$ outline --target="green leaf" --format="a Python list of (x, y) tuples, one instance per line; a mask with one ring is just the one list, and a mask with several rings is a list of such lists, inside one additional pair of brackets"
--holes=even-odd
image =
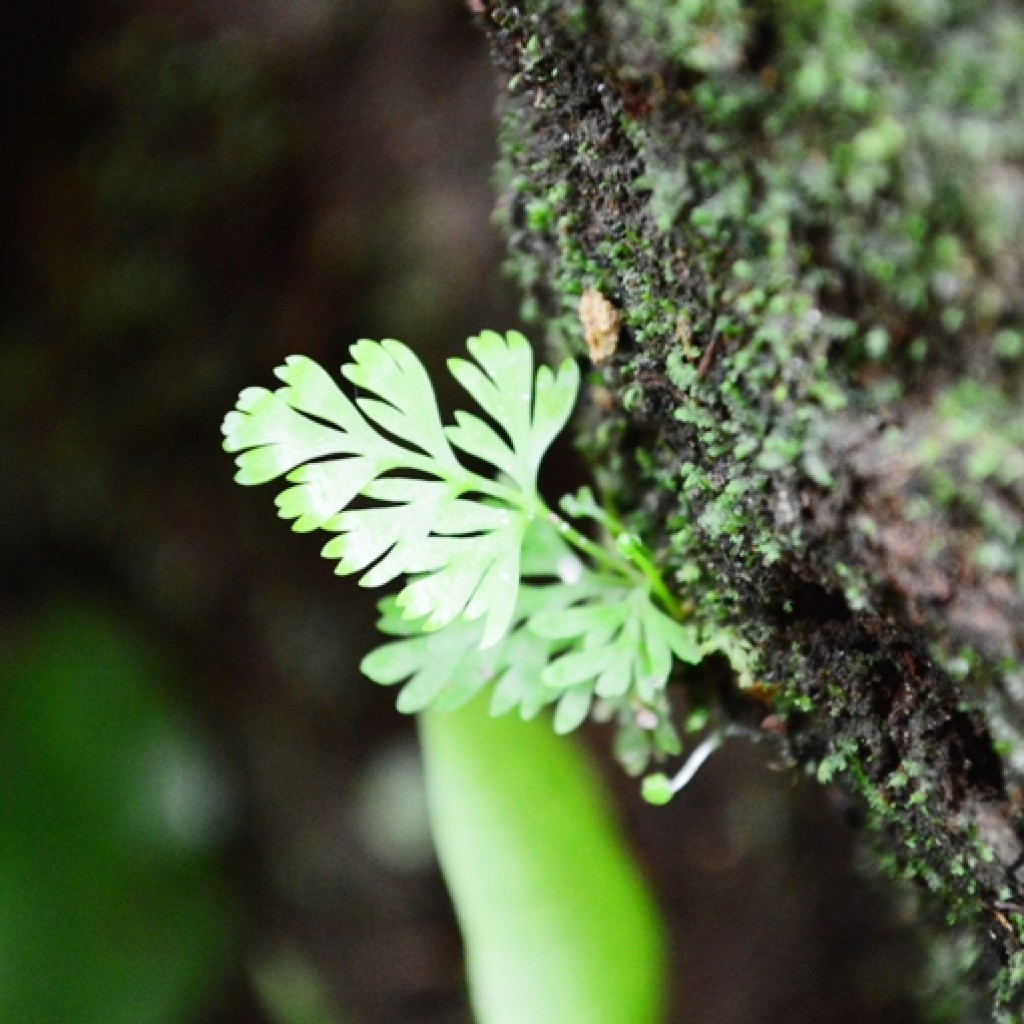
[(662, 660), (657, 662), (662, 668), (655, 669), (659, 673), (667, 670), (667, 651), (671, 651), (678, 659), (689, 664), (698, 664), (703, 656), (703, 651), (695, 628), (678, 622), (667, 615), (650, 602), (643, 612), (643, 625), (648, 642), (646, 650), (651, 651), (657, 646)]
[[(523, 572), (542, 579), (521, 585), (509, 633), (495, 647), (479, 650), (479, 630), (459, 621), (436, 632), (423, 632), (426, 619), (412, 620), (403, 614), (402, 595), (382, 601), (380, 627), (385, 634), (401, 637), (370, 654), (361, 666), (368, 677), (385, 685), (405, 683), (398, 704), (402, 711), (416, 711), (428, 706), (451, 708), (460, 706), (485, 687), (492, 686), (491, 713), (502, 714), (518, 708), (523, 719), (533, 717), (541, 708), (557, 702), (553, 724), (557, 733), (571, 732), (585, 720), (596, 697), (635, 714), (639, 704), (661, 724), (666, 720), (664, 688), (671, 671), (673, 655), (689, 660), (700, 655), (693, 628), (676, 623), (653, 605), (645, 583), (630, 584), (583, 567), (551, 526), (542, 521), (534, 523), (523, 542)], [(451, 600), (461, 601), (457, 573), (452, 569)], [(551, 577), (562, 566), (573, 583)]]
[(491, 330), (468, 340), (467, 347), (479, 366), (462, 359), (449, 359), (449, 368), (456, 379), (507, 434), (510, 444), (506, 444), (490, 427), (471, 414), (457, 414), (457, 426), (448, 429), (448, 438), (464, 451), (492, 463), (512, 478), (524, 493), (534, 492), (541, 458), (566, 423), (574, 405), (579, 383), (579, 369), (571, 360), (564, 361), (556, 376), (546, 367), (541, 367), (533, 381), (531, 348), (520, 332), (510, 331), (504, 338)]
[[(418, 711), (427, 706), (448, 709), (461, 706), (483, 688), (492, 687), (491, 710), (496, 716), (517, 709), (524, 719), (532, 718), (546, 705), (558, 703), (554, 723), (557, 732), (570, 732), (586, 720), (595, 692), (593, 677), (609, 667), (606, 649), (578, 650), (577, 633), (586, 633), (590, 643), (596, 638), (606, 640), (629, 613), (622, 586), (608, 590), (607, 579), (584, 569), (551, 525), (541, 521), (533, 523), (523, 543), (523, 573), (539, 582), (521, 584), (510, 631), (496, 646), (480, 650), (480, 624), (459, 621), (434, 632), (424, 630), (424, 620), (412, 620), (402, 612), (401, 595), (380, 601), (380, 631), (395, 638), (365, 657), (360, 668), (369, 679), (384, 685), (404, 684), (397, 705), (404, 712)], [(618, 676), (628, 685), (633, 662), (641, 654), (624, 639), (612, 667), (618, 667)], [(555, 685), (544, 673), (554, 660), (565, 677)], [(561, 568), (576, 582), (569, 584), (551, 576)], [(594, 620), (607, 622), (600, 634), (593, 626)], [(608, 697), (598, 685), (597, 695)], [(570, 630), (565, 623), (578, 623)], [(575, 685), (581, 678), (587, 685)]]
[[(586, 489), (561, 501), (566, 514), (598, 524), (610, 542), (603, 548), (550, 511), (536, 492), (540, 459), (571, 413), (580, 379), (575, 363), (535, 370), (530, 347), (521, 334), (486, 331), (467, 341), (470, 358), (449, 360), (451, 373), (487, 417), (457, 410), (454, 426), (443, 425), (428, 375), (414, 352), (396, 340), (358, 341), (341, 373), (363, 393), (353, 402), (315, 362), (292, 356), (277, 372), (285, 386), (275, 392), (248, 388), (224, 422), (225, 448), (237, 454), (240, 483), (261, 483), (284, 475), (290, 484), (277, 499), (280, 513), (298, 530), (324, 529), (335, 534), (322, 549), (340, 574), (359, 574), (361, 586), (380, 587), (401, 579), (400, 592), (382, 603), (381, 629), (396, 638), (366, 658), (363, 670), (378, 683), (401, 686), (399, 709), (413, 712), (428, 706), (456, 708), (489, 685), (494, 714), (516, 709), (526, 719), (553, 703), (555, 731), (570, 732), (585, 720), (596, 700), (603, 717), (618, 716), (621, 728), (630, 728), (631, 715), (644, 724), (629, 748), (630, 764), (638, 764), (648, 751), (665, 752), (674, 743), (664, 691), (675, 659), (696, 662), (702, 653), (694, 627), (675, 621), (678, 608), (646, 550)], [(494, 480), (459, 462), (464, 452), (497, 472)]]
[[(452, 360), (450, 366), (457, 380), (497, 422), (507, 437), (472, 413), (456, 412), (456, 427), (443, 426), (429, 377), (415, 353), (394, 339), (357, 341), (342, 375), (369, 395), (351, 401), (319, 366), (304, 357), (292, 356), (275, 372), (286, 385), (275, 392), (248, 388), (223, 424), (226, 451), (237, 453), (238, 482), (257, 485), (285, 475), (290, 485), (277, 499), (279, 511), (299, 531), (325, 529), (337, 534), (322, 550), (341, 574), (360, 573), (362, 586), (381, 586), (399, 577), (409, 577), (397, 603), (408, 618), (421, 620), (421, 629), (439, 629), (462, 619), (483, 621), (479, 645), (491, 647), (510, 629), (516, 604), (522, 542), (529, 523), (546, 512), (535, 490), (541, 458), (570, 415), (580, 380), (576, 365), (567, 360), (556, 374), (544, 366), (534, 374), (531, 348), (521, 334), (485, 332), (467, 343), (474, 361)], [(511, 482), (496, 481), (462, 466), (450, 444), (488, 463)]]
[[(360, 666), (363, 673), (371, 680), (383, 685), (405, 683), (396, 703), (402, 713), (414, 713), (438, 701), (442, 694), (455, 688), (460, 682), (465, 699), (469, 699), (492, 678), (494, 667), (479, 648), (480, 626), (476, 623), (462, 621), (436, 632), (423, 632), (403, 618), (392, 596), (381, 602), (382, 618), (379, 629), (389, 632), (398, 632), (402, 627), (409, 632), (403, 638), (383, 645), (365, 657)], [(455, 706), (458, 702), (449, 696), (448, 703)]]
[(479, 643), (482, 628), (478, 622), (458, 621), (436, 632), (423, 632), (421, 623), (404, 618), (395, 596), (380, 601), (381, 618), (378, 625), (382, 632), (398, 637), (371, 652), (361, 663), (362, 672), (373, 681), (383, 685), (404, 684), (397, 703), (400, 712), (416, 712), (429, 705), (445, 711), (459, 707), (488, 685), (493, 687), (491, 706), (493, 714), (502, 714), (518, 708), (523, 719), (534, 717), (541, 709), (563, 697), (541, 682), (541, 673), (552, 657), (553, 645), (522, 628), (526, 616), (567, 599), (561, 588), (523, 585), (511, 632), (493, 647), (481, 649)]
[(555, 733), (560, 736), (570, 733), (580, 726), (586, 719), (591, 707), (593, 694), (591, 688), (587, 686), (575, 686), (566, 690), (558, 703), (553, 724)]
[(384, 339), (381, 343), (363, 338), (349, 349), (354, 362), (341, 367), (343, 375), (358, 387), (377, 395), (382, 400), (360, 399), (357, 404), (366, 415), (389, 433), (430, 455), (434, 472), (440, 476), (458, 475), (461, 469), (447, 441), (441, 421), (432, 384), (421, 362), (409, 348), (395, 339)]
[(237, 965), (239, 912), (235, 882), (225, 870), (220, 843), (224, 811), (234, 806), (200, 723), (185, 713), (179, 681), (168, 678), (157, 648), (150, 647), (130, 616), (105, 610), (95, 591), (81, 597), (28, 609), (5, 621), (4, 657), (0, 665), (0, 744), (6, 764), (0, 808), (0, 1008), (3, 1024), (66, 1022), (77, 1024), (175, 1024), (202, 1019), (223, 996), (225, 976)]
[(558, 504), (566, 514), (574, 518), (589, 519), (598, 523), (610, 533), (615, 534), (615, 524), (611, 516), (596, 501), (589, 487), (582, 487), (574, 494), (564, 495)]
[[(366, 423), (355, 407), (317, 364), (302, 356), (292, 356), (274, 372), (287, 385), (274, 393), (261, 388), (247, 388), (240, 394), (236, 409), (228, 414), (222, 427), (227, 452), (239, 452), (237, 482), (247, 485), (267, 482), (304, 463), (330, 455), (362, 453), (363, 458), (346, 467), (361, 478), (371, 469), (368, 478), (401, 464), (402, 450), (377, 435)], [(313, 485), (305, 511), (318, 518), (317, 526), (338, 508), (325, 512), (317, 509), (317, 499), (326, 496)], [(311, 412), (325, 422), (321, 423), (302, 414)]]
[(426, 711), (420, 718), (433, 829), (441, 863), (463, 931), (472, 1001), (480, 1024), (655, 1024), (660, 1019), (665, 990), (663, 937), (650, 896), (611, 819), (601, 787), (579, 747), (554, 737), (546, 723), (492, 717), (478, 700), (451, 714)]
[(568, 644), (568, 650), (554, 659), (541, 675), (545, 684), (556, 689), (577, 688), (586, 683), (595, 695), (605, 698), (621, 698), (630, 693), (646, 703), (653, 703), (669, 678), (674, 655), (682, 660), (693, 662), (698, 661), (701, 653), (694, 628), (676, 622), (655, 606), (645, 584), (630, 587), (591, 573), (605, 584), (580, 590), (575, 603), (559, 612), (532, 616), (528, 628), (540, 636)]

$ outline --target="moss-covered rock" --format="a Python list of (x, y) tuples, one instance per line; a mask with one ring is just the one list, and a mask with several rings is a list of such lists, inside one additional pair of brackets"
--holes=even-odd
[(932, 916), (958, 924), (969, 948), (964, 974), (985, 986), (995, 981), (997, 1011), (1009, 1019), (1020, 1010), (1024, 873), (1018, 824), (1024, 747), (1024, 16), (1012, 4), (796, 0), (781, 2), (492, 0), (480, 16), (507, 84), (500, 175), (513, 272), (554, 350), (584, 353), (579, 297), (598, 295), (622, 314), (618, 345), (592, 376), (594, 402), (580, 427), (580, 440), (605, 491), (655, 546), (708, 637), (731, 657), (737, 692), (725, 702), (747, 720), (784, 718), (789, 749), (800, 764), (859, 793), (886, 865), (922, 884)]

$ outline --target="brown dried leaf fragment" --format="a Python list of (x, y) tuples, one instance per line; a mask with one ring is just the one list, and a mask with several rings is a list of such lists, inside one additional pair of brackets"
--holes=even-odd
[(579, 312), (585, 335), (585, 339), (592, 362), (599, 366), (607, 362), (616, 351), (622, 320), (622, 314), (606, 297), (594, 288), (588, 288), (583, 293), (580, 300)]

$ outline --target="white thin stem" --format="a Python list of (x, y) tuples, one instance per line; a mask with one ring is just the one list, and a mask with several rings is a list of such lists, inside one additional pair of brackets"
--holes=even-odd
[(690, 755), (682, 767), (671, 781), (672, 792), (677, 793), (689, 783), (706, 760), (721, 746), (725, 739), (725, 734), (723, 730), (716, 730), (702, 741)]

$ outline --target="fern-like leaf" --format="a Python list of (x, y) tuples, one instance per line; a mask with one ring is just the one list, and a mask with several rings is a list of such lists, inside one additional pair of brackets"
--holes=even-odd
[(556, 704), (553, 724), (557, 733), (571, 732), (585, 720), (597, 698), (619, 709), (630, 706), (658, 709), (657, 722), (663, 720), (664, 690), (675, 658), (694, 664), (701, 654), (695, 630), (668, 617), (653, 604), (647, 585), (593, 570), (579, 560), (551, 527), (539, 522), (528, 532), (523, 549), (523, 573), (533, 579), (520, 587), (511, 629), (498, 646), (479, 650), (480, 624), (460, 621), (437, 632), (423, 632), (418, 623), (407, 620), (393, 597), (382, 600), (379, 630), (395, 638), (367, 656), (360, 667), (367, 678), (384, 685), (403, 684), (397, 707), (409, 713), (430, 706), (443, 709), (458, 708), (486, 687), (491, 687), (491, 713), (497, 715), (518, 709), (523, 718), (533, 718), (544, 706)]
[[(542, 456), (571, 414), (579, 383), (579, 369), (569, 360), (555, 373), (543, 366), (534, 374), (531, 347), (517, 331), (502, 336), (489, 330), (468, 341), (473, 360), (452, 360), (449, 367), (459, 383), (500, 426), (501, 433), (474, 413), (457, 412), (455, 426), (443, 426), (431, 383), (418, 357), (401, 342), (360, 340), (350, 351), (353, 361), (342, 368), (345, 378), (369, 395), (351, 401), (323, 369), (307, 358), (292, 356), (275, 372), (285, 385), (276, 391), (248, 388), (224, 421), (225, 450), (238, 454), (238, 483), (258, 484), (283, 476), (292, 485), (277, 497), (279, 512), (298, 531), (324, 529), (337, 534), (323, 549), (324, 556), (337, 560), (337, 573), (362, 573), (360, 584), (379, 587), (401, 576), (410, 577), (395, 602), (404, 618), (419, 621), (419, 629), (436, 630), (461, 620), (482, 622), (479, 647), (494, 646), (511, 626), (517, 603), (521, 545), (529, 524), (546, 511), (537, 494), (536, 478)], [(451, 445), (492, 466), (508, 480), (494, 480), (463, 466)]]
[[(522, 563), (524, 575), (534, 580), (521, 584), (511, 629), (499, 644), (481, 650), (481, 624), (463, 620), (436, 631), (424, 632), (418, 622), (407, 619), (393, 596), (380, 601), (379, 631), (393, 638), (365, 657), (360, 668), (369, 679), (383, 685), (403, 684), (396, 704), (402, 712), (415, 712), (429, 706), (449, 711), (464, 705), (485, 687), (491, 687), (491, 714), (500, 715), (517, 709), (524, 719), (534, 718), (545, 706), (554, 703), (579, 704), (580, 694), (557, 691), (543, 682), (541, 673), (563, 646), (543, 638), (526, 628), (527, 621), (562, 611), (580, 597), (583, 588), (592, 595), (591, 578), (579, 560), (549, 525), (538, 521), (526, 534)], [(554, 575), (561, 571), (574, 582), (568, 583)], [(591, 703), (588, 689), (585, 705)]]
[(510, 631), (498, 644), (486, 649), (480, 649), (481, 624), (463, 620), (436, 631), (424, 632), (418, 623), (405, 619), (393, 596), (380, 601), (379, 631), (394, 638), (365, 656), (360, 667), (366, 677), (382, 685), (402, 684), (396, 705), (401, 712), (412, 713), (429, 707), (439, 710), (453, 710), (462, 706), (487, 687), (491, 689), (490, 710), (494, 716), (517, 710), (523, 719), (532, 719), (546, 706), (557, 703), (555, 718), (557, 732), (570, 732), (584, 720), (592, 702), (592, 687), (582, 686), (558, 690), (543, 683), (542, 673), (560, 647), (525, 628), (528, 617), (557, 609), (572, 599), (571, 589), (557, 584), (546, 586), (523, 585), (519, 592), (519, 602)]
[(687, 663), (698, 663), (702, 653), (694, 628), (677, 622), (656, 607), (646, 586), (627, 587), (609, 580), (589, 591), (583, 589), (575, 602), (562, 610), (532, 617), (528, 627), (538, 636), (562, 644), (567, 651), (553, 659), (541, 675), (544, 683), (558, 691), (587, 687), (598, 697), (616, 700), (632, 694), (645, 703), (654, 703), (667, 681), (675, 658)]

